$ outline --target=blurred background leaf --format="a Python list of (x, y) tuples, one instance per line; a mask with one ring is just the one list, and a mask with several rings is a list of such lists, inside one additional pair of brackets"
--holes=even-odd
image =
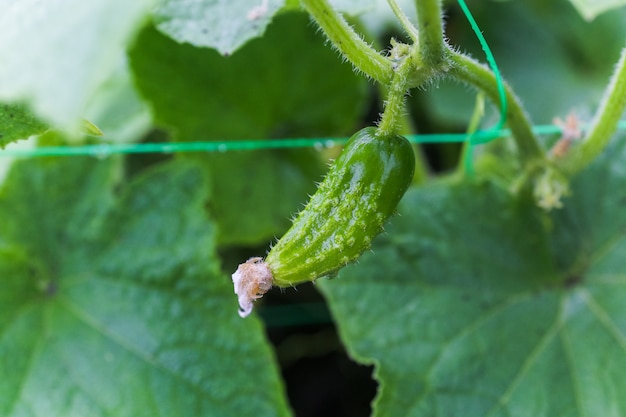
[(569, 0), (576, 8), (583, 17), (588, 20), (592, 20), (599, 15), (612, 9), (622, 7), (626, 5), (626, 0)]
[(35, 0), (25, 0), (17, 2), (10, 0), (0, 0), (0, 26), (2, 30), (0, 41), (0, 101), (25, 101), (38, 117), (47, 121), (54, 127), (75, 128), (84, 114), (85, 107), (94, 92), (116, 67), (122, 59), (127, 43), (142, 23), (152, 5), (152, 0), (141, 0), (129, 2), (124, 0), (96, 0), (88, 2), (77, 0), (53, 0), (42, 2)]
[(230, 55), (251, 39), (261, 36), (274, 15), (283, 4), (285, 0), (234, 0), (226, 2), (213, 0), (159, 0), (159, 5), (154, 13), (154, 20), (158, 29), (178, 42), (184, 42), (199, 47), (209, 47), (215, 49), (224, 55)]
[[(151, 107), (158, 123), (169, 129), (175, 141), (194, 141), (340, 135), (350, 135), (359, 126), (368, 102), (366, 81), (352, 72), (351, 67), (341, 61), (337, 54), (325, 45), (323, 37), (315, 31), (306, 15), (299, 13), (288, 13), (276, 17), (263, 38), (252, 40), (232, 56), (224, 57), (211, 50), (176, 44), (150, 27), (141, 33), (130, 54), (136, 84)], [(213, 199), (210, 207), (219, 227), (219, 242), (226, 245), (240, 244), (255, 245), (279, 235), (288, 227), (290, 217), (299, 210), (326, 168), (317, 152), (309, 150), (233, 152), (200, 156), (211, 175)]]

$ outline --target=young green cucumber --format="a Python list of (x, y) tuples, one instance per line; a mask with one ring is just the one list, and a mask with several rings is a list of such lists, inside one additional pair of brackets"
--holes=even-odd
[(240, 265), (232, 277), (240, 307), (239, 313), (243, 318), (251, 312), (254, 300), (258, 299), (273, 286), (286, 287), (333, 274), (347, 264), (356, 260), (362, 252), (370, 247), (372, 239), (382, 231), (383, 225), (393, 212), (412, 181), (415, 165), (414, 153), (411, 144), (401, 135), (379, 135), (375, 127), (367, 127), (352, 136), (307, 205), (299, 214), (288, 231), (271, 249), (265, 260), (261, 258), (252, 258)]

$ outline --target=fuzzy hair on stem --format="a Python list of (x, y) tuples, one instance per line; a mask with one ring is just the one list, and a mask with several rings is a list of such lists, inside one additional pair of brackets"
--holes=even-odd
[(387, 84), (391, 80), (393, 73), (392, 64), (376, 50), (366, 43), (363, 39), (329, 3), (328, 0), (301, 0), (302, 5), (320, 27), (336, 49), (340, 52), (342, 56), (350, 62), (356, 70), (377, 81), (383, 84)]

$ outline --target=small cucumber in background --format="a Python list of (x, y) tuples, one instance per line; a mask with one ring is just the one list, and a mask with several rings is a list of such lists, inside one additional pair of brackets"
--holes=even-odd
[(362, 252), (370, 247), (372, 239), (382, 231), (383, 225), (393, 212), (412, 181), (415, 167), (415, 158), (411, 144), (401, 135), (379, 135), (375, 127), (367, 127), (352, 136), (307, 205), (299, 214), (288, 231), (271, 249), (265, 260), (261, 258), (252, 258), (240, 265), (232, 277), (240, 307), (239, 313), (243, 318), (252, 311), (253, 301), (259, 298), (273, 286), (287, 287), (333, 274), (347, 264), (356, 260)]

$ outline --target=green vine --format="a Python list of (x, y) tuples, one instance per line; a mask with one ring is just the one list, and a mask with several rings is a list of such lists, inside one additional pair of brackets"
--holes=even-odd
[(446, 45), (444, 41), (443, 29), (442, 8), (441, 0), (415, 0), (418, 21), (419, 39), (419, 50), (421, 58), (424, 64), (430, 67), (437, 67), (445, 58)]
[[(404, 45), (405, 50), (398, 52), (400, 44), (394, 43), (389, 57), (384, 57), (368, 45), (326, 0), (302, 0), (302, 4), (320, 26), (337, 49), (359, 70), (388, 87), (388, 96), (379, 126), (380, 133), (396, 131), (398, 115), (403, 112), (403, 98), (409, 88), (422, 87), (432, 79), (446, 75), (474, 86), (485, 93), (493, 102), (499, 102), (501, 91), (495, 76), (491, 70), (470, 58), (448, 48), (444, 40), (442, 13), (442, 5), (440, 0), (424, 0), (416, 1), (418, 28), (416, 29), (399, 7), (395, 0), (388, 0), (390, 6), (407, 32), (414, 42), (413, 46)], [(518, 146), (523, 164), (545, 159), (544, 153), (532, 131), (531, 124), (518, 99), (509, 86), (505, 86), (507, 100), (510, 104), (506, 113), (507, 123)]]
[(352, 63), (355, 68), (375, 80), (383, 84), (388, 84), (391, 80), (393, 76), (393, 70), (391, 62), (384, 57), (364, 41), (346, 21), (328, 2), (328, 0), (301, 0), (301, 3), (305, 9), (322, 29), (333, 45), (345, 58)]

